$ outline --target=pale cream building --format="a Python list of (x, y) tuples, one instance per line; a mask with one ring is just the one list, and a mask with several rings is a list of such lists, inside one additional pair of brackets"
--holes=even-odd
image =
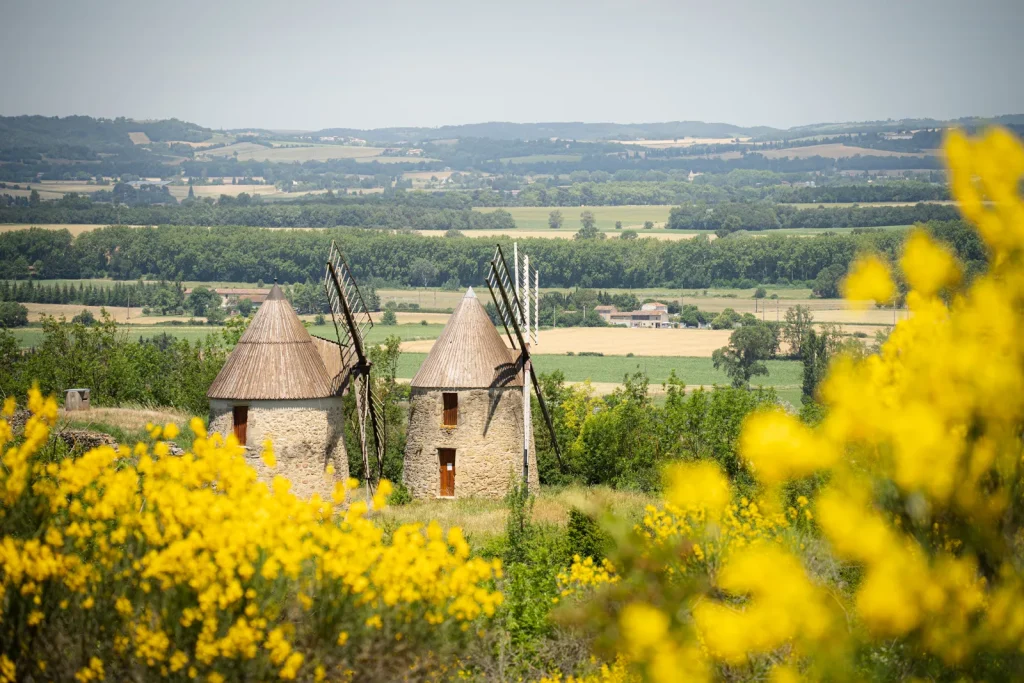
[[(415, 498), (501, 497), (507, 493), (513, 482), (521, 480), (523, 453), (523, 375), (518, 353), (506, 346), (471, 287), (456, 309), (411, 383), (410, 412), (404, 463), (404, 484)], [(536, 490), (539, 486), (534, 442), (531, 427), (528, 454), (530, 488)]]
[[(335, 482), (348, 479), (348, 463), (342, 432), (344, 422), (340, 384), (342, 379), (340, 354), (336, 343), (310, 336), (279, 286), (275, 284), (208, 391), (210, 403), (210, 433), (217, 432), (226, 437), (233, 433), (247, 450), (246, 460), (268, 484), (278, 474), (292, 481), (292, 490), (298, 497), (307, 498), (316, 493), (329, 500)], [(261, 459), (264, 440), (272, 440), (277, 462), (276, 468), (268, 469)], [(334, 467), (333, 475), (327, 472), (329, 463)]]

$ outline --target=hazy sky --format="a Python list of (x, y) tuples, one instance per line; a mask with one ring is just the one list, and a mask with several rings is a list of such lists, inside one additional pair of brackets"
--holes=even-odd
[(487, 121), (634, 121), (699, 120), (784, 127), (822, 121), (1024, 113), (1024, 0), (860, 0), (856, 2), (739, 0), (667, 1), (533, 0), (452, 2), (365, 0), (359, 2), (280, 0), (154, 2), (4, 0), (0, 37), (7, 60), (0, 79), (0, 113), (184, 119), (213, 127), (291, 128), (424, 126)]

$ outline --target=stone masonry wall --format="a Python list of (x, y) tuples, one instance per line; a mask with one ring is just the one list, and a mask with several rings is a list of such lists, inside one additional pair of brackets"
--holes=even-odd
[[(261, 480), (269, 484), (277, 474), (292, 482), (291, 490), (298, 498), (307, 499), (317, 492), (325, 501), (330, 499), (336, 481), (345, 481), (348, 477), (348, 460), (343, 438), (343, 419), (341, 397), (335, 398), (280, 401), (243, 401), (211, 400), (210, 413), (210, 433), (217, 432), (225, 436), (233, 433), (233, 405), (248, 405), (246, 442), (248, 447), (245, 461), (257, 471)], [(277, 462), (276, 467), (271, 470), (262, 461), (263, 442), (268, 439), (272, 441)], [(333, 463), (335, 470), (333, 475), (325, 474), (328, 462)]]
[[(521, 388), (487, 389), (471, 389), (458, 391), (458, 426), (454, 428), (442, 427), (443, 391), (435, 389), (412, 388), (403, 477), (405, 485), (413, 496), (419, 498), (434, 498), (440, 495), (440, 473), (439, 448), (455, 448), (455, 497), (503, 497), (509, 489), (513, 478), (519, 479), (522, 469), (522, 428), (523, 417)], [(530, 488), (536, 490), (540, 487), (532, 432), (529, 451)]]

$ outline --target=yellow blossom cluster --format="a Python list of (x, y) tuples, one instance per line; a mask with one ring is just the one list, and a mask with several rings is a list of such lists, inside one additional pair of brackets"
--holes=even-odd
[(557, 578), (561, 597), (568, 597), (582, 591), (618, 581), (618, 577), (612, 564), (606, 557), (596, 562), (593, 557), (582, 558), (578, 555), (574, 555), (573, 560), (569, 568), (559, 572)]
[[(945, 142), (952, 190), (966, 219), (975, 225), (988, 251), (988, 270), (969, 279), (949, 249), (919, 227), (908, 235), (896, 265), (869, 254), (855, 262), (843, 289), (856, 302), (888, 303), (898, 294), (893, 272), (901, 271), (911, 316), (898, 324), (877, 355), (835, 359), (820, 390), (825, 416), (814, 428), (779, 410), (755, 414), (743, 425), (739, 453), (759, 482), (758, 504), (729, 504), (729, 487), (706, 466), (687, 466), (667, 475), (665, 508), (649, 510), (640, 528), (647, 541), (622, 547), (613, 558), (620, 579), (586, 618), (604, 626), (597, 643), (624, 657), (650, 681), (680, 681), (715, 677), (785, 680), (935, 677), (937, 662), (955, 679), (1000, 677), (1018, 669), (1024, 642), (1024, 375), (1024, 146), (1009, 133), (997, 128), (974, 140), (954, 131)], [(673, 571), (714, 556), (703, 572), (673, 575)], [(811, 533), (787, 543), (785, 536), (801, 524)], [(744, 510), (753, 507), (763, 519), (744, 521)]]
[[(32, 415), (17, 441), (8, 423), (0, 419), (0, 489), (5, 500), (0, 511), (0, 679), (120, 680), (172, 674), (209, 679), (339, 679), (385, 652), (396, 663), (440, 659), (444, 651), (480, 634), (476, 623), (493, 615), (503, 599), (493, 586), (501, 571), (499, 561), (472, 558), (465, 538), (457, 527), (444, 533), (439, 525), (403, 525), (387, 533), (370, 519), (368, 503), (358, 500), (339, 513), (331, 501), (296, 499), (280, 477), (270, 486), (260, 483), (233, 436), (207, 435), (201, 420), (193, 419), (194, 442), (190, 452), (173, 457), (164, 441), (127, 448), (98, 447), (77, 457), (55, 458), (46, 443), (57, 416), (57, 404), (34, 388), (27, 399)], [(174, 425), (149, 427), (153, 438), (177, 436)], [(372, 505), (382, 507), (390, 486), (382, 481)], [(82, 647), (39, 648), (33, 643), (85, 643)]]

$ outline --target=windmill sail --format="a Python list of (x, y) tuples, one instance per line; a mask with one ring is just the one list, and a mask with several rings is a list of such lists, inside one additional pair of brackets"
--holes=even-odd
[[(332, 241), (325, 273), (324, 284), (340, 349), (342, 370), (335, 379), (336, 389), (340, 392), (347, 388), (353, 392), (357, 408), (356, 412), (364, 470), (368, 485), (372, 489), (374, 468), (377, 481), (382, 477), (386, 434), (382, 405), (373, 392), (371, 373), (372, 364), (367, 354), (365, 340), (366, 334), (373, 326), (372, 318), (359, 289), (349, 264), (335, 242)], [(368, 436), (372, 437), (375, 467), (371, 469), (370, 446), (368, 442), (367, 421), (370, 427)]]
[[(509, 268), (502, 249), (499, 243), (490, 262), (486, 280), (498, 312), (498, 317), (502, 324), (513, 348), (520, 350), (522, 366), (524, 370), (531, 369), (532, 363), (527, 336), (535, 340), (538, 325), (534, 325), (532, 332), (524, 335), (524, 328), (529, 326), (520, 323), (528, 321), (529, 305), (526, 301), (530, 296), (529, 287), (524, 288), (517, 296), (517, 282)], [(561, 454), (556, 432), (535, 372), (529, 372), (533, 388), (551, 437), (551, 442), (560, 466), (562, 466)], [(530, 278), (529, 264), (527, 260), (524, 264), (524, 280), (528, 285)], [(535, 274), (533, 279), (535, 283), (539, 281), (539, 276)], [(518, 252), (514, 263), (519, 264)], [(539, 301), (539, 295), (534, 301)], [(539, 322), (539, 316), (535, 319)]]

